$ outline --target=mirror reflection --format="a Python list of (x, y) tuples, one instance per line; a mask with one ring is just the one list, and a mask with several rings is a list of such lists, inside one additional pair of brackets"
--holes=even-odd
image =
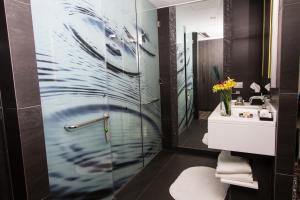
[(205, 135), (207, 132), (207, 120), (211, 112), (219, 103), (217, 95), (213, 93), (211, 88), (216, 81), (213, 72), (214, 68), (222, 74), (223, 68), (223, 0), (210, 0), (206, 1), (201, 1), (194, 3), (176, 6), (176, 28), (177, 62), (177, 77), (178, 99), (178, 121), (179, 147), (207, 149), (207, 144)]

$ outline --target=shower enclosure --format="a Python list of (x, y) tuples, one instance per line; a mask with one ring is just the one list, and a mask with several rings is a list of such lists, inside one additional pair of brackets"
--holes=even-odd
[(112, 199), (114, 192), (145, 166), (161, 149), (161, 128), (160, 105), (157, 13), (152, 4), (145, 0), (43, 0), (31, 0), (32, 11), (42, 107), (51, 195), (52, 199)]

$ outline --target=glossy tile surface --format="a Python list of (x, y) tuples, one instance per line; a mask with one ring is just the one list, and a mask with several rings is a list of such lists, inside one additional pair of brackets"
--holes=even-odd
[[(116, 197), (116, 200), (173, 200), (169, 193), (169, 187), (176, 179), (182, 171), (190, 167), (197, 166), (206, 166), (215, 168), (217, 163), (216, 157), (212, 157), (199, 154), (192, 154), (180, 152), (163, 151), (151, 162), (149, 166), (132, 180), (127, 187), (120, 191)], [(137, 195), (137, 189), (140, 192)]]
[(21, 135), (22, 151), (23, 157), (24, 169), (26, 177), (26, 185), (28, 192), (28, 199), (40, 199), (49, 193), (48, 186), (48, 174), (47, 163), (45, 155), (45, 141), (43, 133), (43, 122), (41, 116), (41, 108), (42, 107), (38, 106), (28, 108), (19, 110), (18, 114), (19, 120), (19, 124)]
[(5, 1), (6, 12), (7, 30), (8, 31), (12, 65), (12, 70), (14, 81), (14, 86), (17, 104), (18, 108), (26, 108), (24, 107), (39, 105), (40, 103), (38, 82), (36, 62), (34, 42), (33, 33), (32, 21), (31, 16), (31, 10), (30, 5), (24, 3), (19, 1)]
[(8, 157), (7, 153), (6, 142), (4, 126), (3, 127), (4, 124), (2, 112), (1, 101), (1, 97), (0, 100), (0, 192), (0, 199), (6, 200), (10, 200), (11, 199), (10, 176), (8, 165)]
[(280, 94), (279, 97), (280, 98), (279, 103), (279, 115), (278, 122), (277, 139), (277, 143), (276, 172), (280, 173), (292, 175), (294, 167), (294, 160), (296, 140), (296, 132), (297, 114), (296, 109), (297, 111), (297, 94)]
[(177, 97), (177, 86), (176, 53), (176, 11), (174, 7), (158, 9), (158, 19), (160, 23), (159, 30), (159, 49), (160, 79), (161, 103), (161, 112), (163, 136), (163, 146), (166, 147), (176, 146), (177, 140), (176, 133), (177, 135), (177, 104), (178, 106)]
[(300, 3), (295, 4), (289, 4), (284, 6), (282, 20), (282, 31), (281, 35), (282, 39), (281, 44), (281, 53), (280, 84), (280, 93), (298, 93), (298, 78), (299, 68), (300, 62), (299, 64), (300, 44), (299, 46), (300, 40), (300, 34), (299, 36), (300, 28), (300, 20), (299, 15), (300, 7)]
[(275, 181), (275, 200), (288, 200), (292, 199), (292, 192), (293, 180), (293, 176), (289, 176), (281, 174), (276, 174)]

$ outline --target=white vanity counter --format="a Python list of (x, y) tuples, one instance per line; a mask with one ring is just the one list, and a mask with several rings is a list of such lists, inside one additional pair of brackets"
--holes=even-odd
[[(230, 117), (220, 116), (220, 107), (218, 106), (213, 112), (208, 119), (208, 147), (214, 149), (224, 150), (248, 153), (275, 156), (276, 127), (277, 111), (271, 104), (267, 103), (267, 107), (273, 114), (273, 121), (262, 121), (259, 119), (258, 112), (260, 110), (260, 106), (253, 106), (246, 104), (243, 106), (236, 106), (232, 103), (232, 114)], [(243, 112), (250, 112), (253, 114), (253, 118), (243, 118), (239, 117), (239, 113)]]

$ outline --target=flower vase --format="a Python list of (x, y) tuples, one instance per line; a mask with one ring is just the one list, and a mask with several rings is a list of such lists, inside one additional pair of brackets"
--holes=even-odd
[(223, 116), (231, 116), (231, 104), (232, 96), (232, 92), (231, 90), (225, 91), (227, 90), (220, 92), (220, 114)]

